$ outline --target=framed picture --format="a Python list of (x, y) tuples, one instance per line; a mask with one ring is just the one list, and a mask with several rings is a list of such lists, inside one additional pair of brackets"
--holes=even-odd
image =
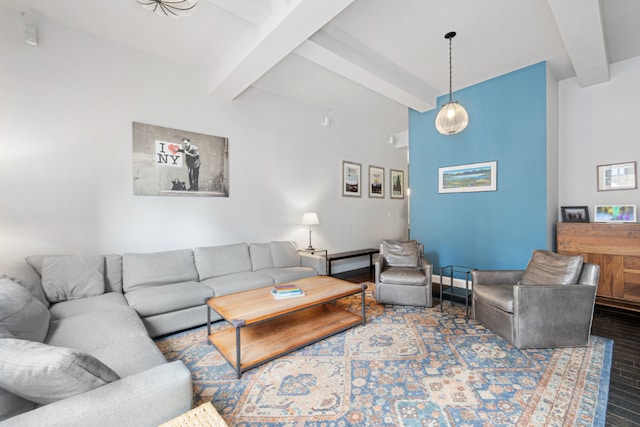
[(492, 161), (488, 162), (461, 165), (439, 168), (439, 193), (483, 192), (488, 191), (497, 191), (497, 161)]
[(370, 165), (369, 168), (369, 198), (384, 198), (384, 175), (385, 171), (384, 168)]
[(404, 180), (404, 173), (403, 171), (391, 169), (390, 172), (390, 180), (391, 184), (390, 193), (390, 199), (404, 199), (404, 187), (405, 189)]
[(636, 205), (595, 205), (595, 222), (636, 222)]
[(637, 161), (630, 162), (613, 164), (599, 165), (597, 167), (597, 191), (603, 191), (637, 189), (637, 178), (636, 171)]
[(132, 126), (133, 176), (133, 195), (222, 197), (229, 197), (228, 138), (134, 122)]
[(342, 196), (347, 197), (361, 197), (361, 164), (347, 161), (343, 161), (342, 164)]
[(588, 206), (575, 206), (567, 207), (563, 206), (561, 208), (562, 222), (590, 222), (589, 215)]

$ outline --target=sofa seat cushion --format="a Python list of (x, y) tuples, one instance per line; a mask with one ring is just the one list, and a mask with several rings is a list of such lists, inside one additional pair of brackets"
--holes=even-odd
[(108, 310), (114, 307), (128, 307), (127, 302), (122, 294), (117, 292), (109, 292), (97, 296), (86, 298), (67, 301), (62, 302), (51, 305), (49, 309), (53, 320), (65, 318), (98, 311)]
[(273, 278), (275, 284), (278, 284), (310, 277), (317, 275), (316, 270), (310, 267), (288, 267), (286, 268), (282, 268), (264, 269), (259, 271), (260, 275), (261, 274), (267, 275)]
[(120, 340), (117, 346), (106, 346), (95, 349), (88, 353), (100, 360), (112, 369), (122, 378), (139, 373), (163, 364), (167, 363), (165, 357), (150, 337), (131, 337)]
[(0, 348), (0, 387), (5, 389), (25, 399), (41, 404), (47, 404), (79, 394), (120, 379), (115, 372), (99, 360), (89, 354), (70, 348), (57, 347), (31, 341), (16, 339), (3, 339)]
[(123, 288), (125, 292), (140, 288), (184, 282), (195, 281), (200, 280), (196, 268), (192, 249), (179, 250), (151, 253), (130, 253), (122, 255), (123, 281)]
[(7, 278), (2, 278), (0, 281), (0, 327), (4, 327), (16, 338), (42, 342), (45, 338), (49, 327), (50, 315), (49, 311), (46, 306), (30, 293), (27, 289)]
[(108, 310), (94, 312), (56, 320), (50, 322), (49, 331), (46, 342), (51, 345), (72, 348), (87, 352), (106, 346), (113, 346), (117, 347), (122, 340), (133, 337), (149, 336), (141, 320), (134, 309), (127, 307), (115, 307)]
[(389, 267), (380, 273), (380, 281), (387, 284), (416, 285), (426, 285), (426, 275), (424, 271), (414, 267)]
[(583, 256), (572, 256), (560, 254), (544, 250), (534, 250), (520, 281), (521, 284), (531, 285), (536, 284), (546, 284), (551, 285), (556, 284), (561, 285), (576, 284), (582, 270), (583, 260)]
[(194, 254), (195, 262), (199, 275), (200, 281), (210, 278), (241, 272), (252, 271), (252, 266), (249, 251), (249, 247), (247, 243), (239, 243), (237, 244), (209, 247), (194, 248)]
[(475, 297), (501, 310), (509, 313), (513, 313), (513, 284), (492, 284), (490, 285), (478, 285), (474, 286), (473, 290)]
[(200, 282), (213, 290), (213, 296), (219, 296), (270, 286), (274, 284), (273, 277), (254, 272), (242, 272), (244, 273), (239, 273), (222, 276), (205, 280), (206, 281)]
[(201, 306), (205, 304), (205, 299), (213, 296), (212, 290), (208, 287), (198, 282), (184, 282), (138, 289), (126, 293), (125, 297), (129, 305), (142, 317), (146, 317), (197, 306)]

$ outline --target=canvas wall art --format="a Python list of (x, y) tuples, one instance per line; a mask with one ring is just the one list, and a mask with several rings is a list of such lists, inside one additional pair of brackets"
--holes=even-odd
[(133, 126), (133, 186), (135, 195), (186, 196), (229, 197), (228, 150), (228, 138), (134, 122)]

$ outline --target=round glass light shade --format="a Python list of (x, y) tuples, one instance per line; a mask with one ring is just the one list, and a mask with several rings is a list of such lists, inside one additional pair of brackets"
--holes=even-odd
[(450, 101), (442, 107), (437, 116), (435, 122), (436, 129), (442, 134), (447, 135), (451, 135), (456, 134), (464, 130), (467, 126), (469, 122), (469, 115), (462, 105), (455, 101)]
[(138, 3), (144, 8), (155, 13), (156, 14), (162, 16), (166, 16), (174, 18), (178, 18), (188, 16), (193, 12), (199, 0), (137, 0)]

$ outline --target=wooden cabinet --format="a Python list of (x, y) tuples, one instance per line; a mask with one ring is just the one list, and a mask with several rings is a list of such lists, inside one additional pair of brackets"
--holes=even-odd
[(583, 256), (586, 262), (599, 264), (601, 269), (597, 292), (596, 304), (613, 306), (640, 311), (640, 224), (634, 223), (615, 224), (597, 223), (557, 223), (557, 252), (565, 254), (578, 254)]

